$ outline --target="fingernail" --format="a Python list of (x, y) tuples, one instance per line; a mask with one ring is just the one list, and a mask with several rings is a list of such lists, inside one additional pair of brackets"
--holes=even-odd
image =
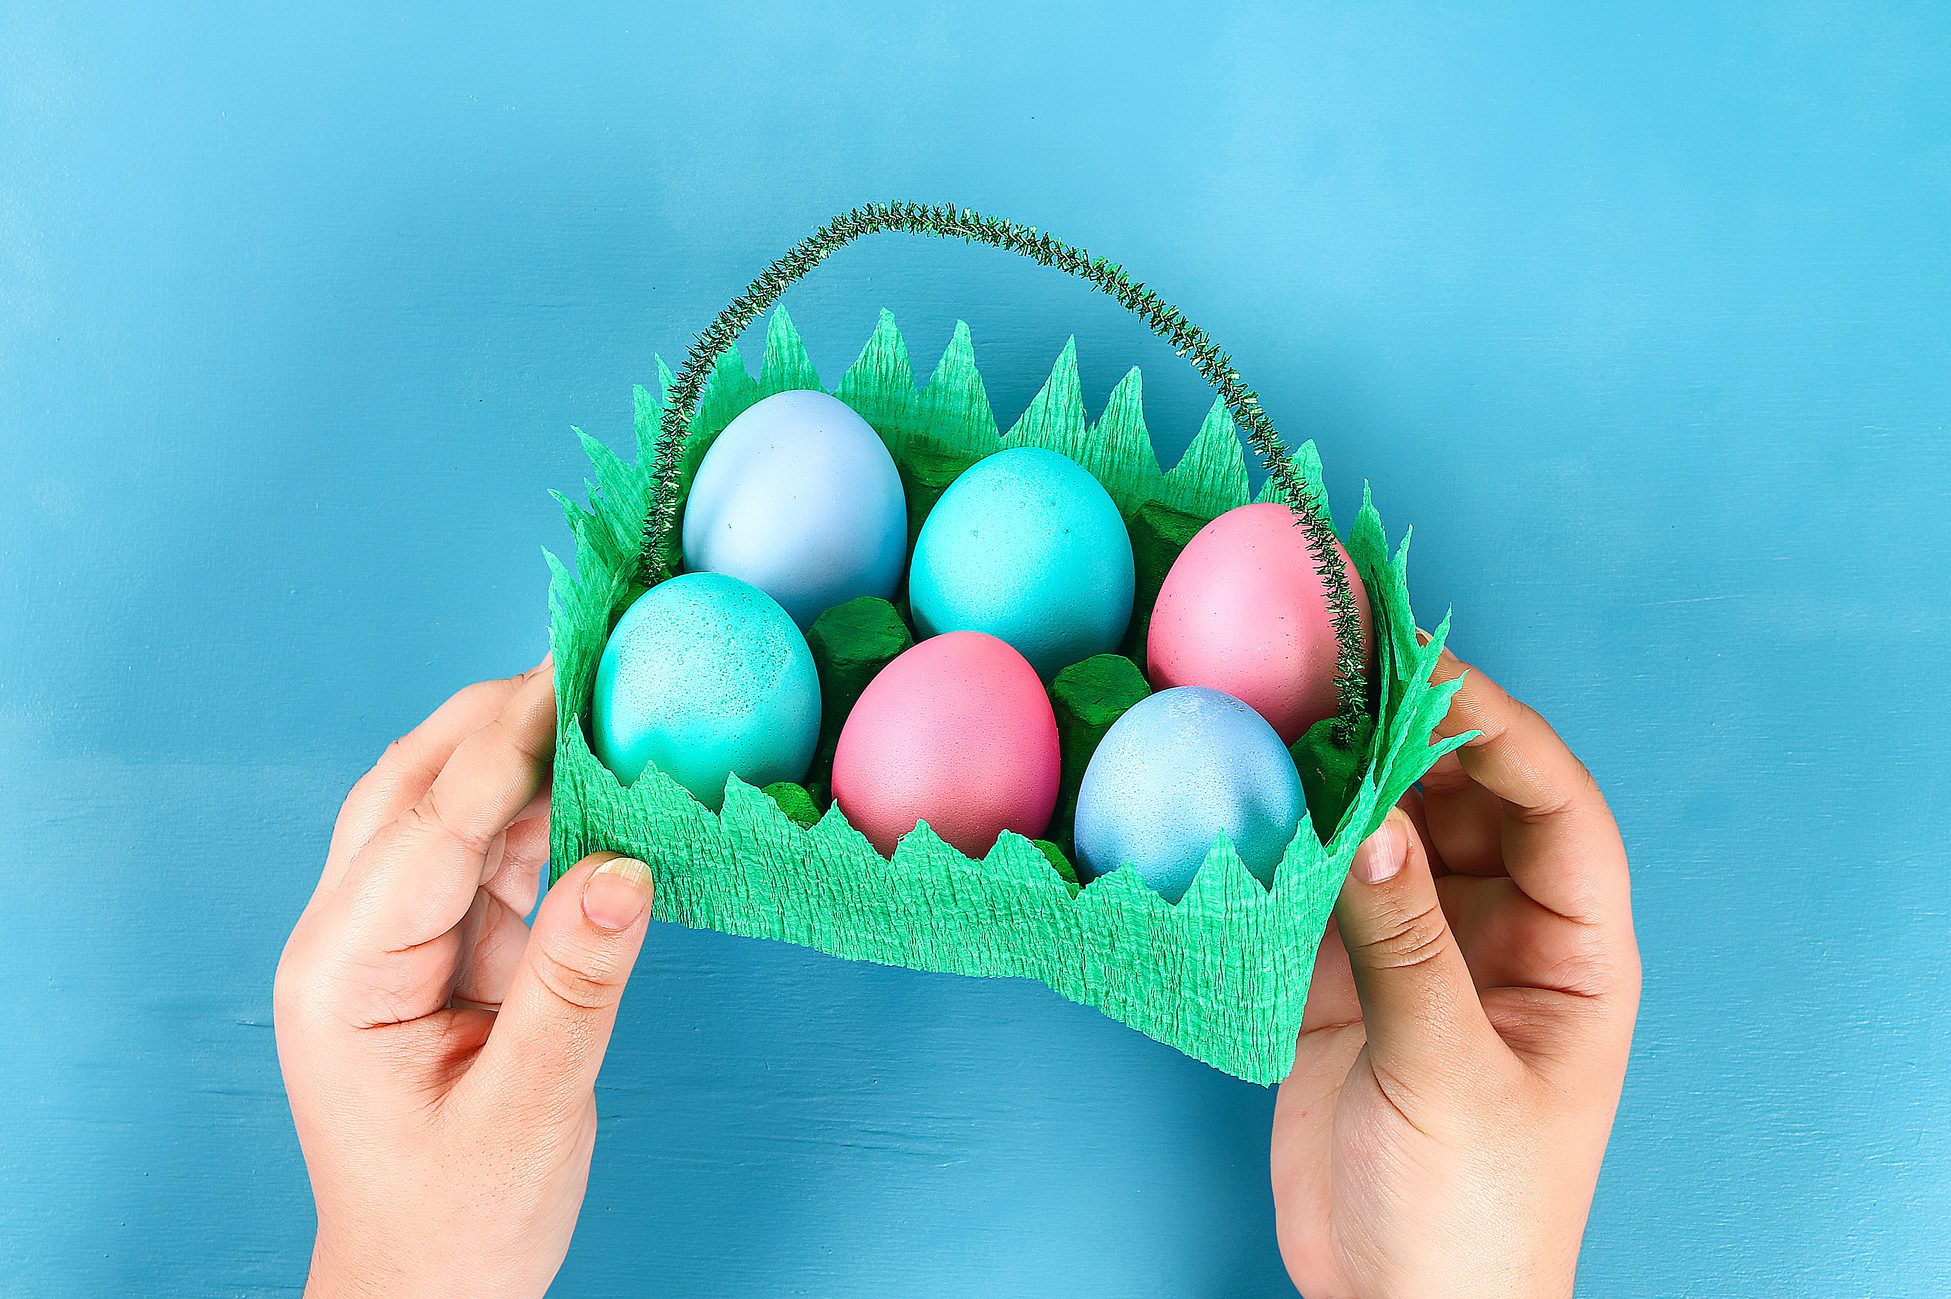
[(1391, 878), (1402, 868), (1406, 855), (1406, 841), (1400, 813), (1392, 810), (1381, 826), (1358, 848), (1352, 867), (1352, 874), (1364, 884), (1380, 884)]
[(591, 923), (602, 929), (615, 932), (630, 928), (643, 914), (651, 902), (652, 878), (649, 868), (640, 861), (627, 858), (617, 858), (605, 862), (588, 877), (582, 893), (582, 908)]

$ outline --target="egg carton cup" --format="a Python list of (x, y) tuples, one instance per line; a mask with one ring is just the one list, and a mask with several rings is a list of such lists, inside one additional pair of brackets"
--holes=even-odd
[[(1266, 887), (1220, 835), (1179, 903), (1168, 903), (1126, 867), (1077, 888), (1028, 838), (1006, 831), (980, 861), (961, 854), (922, 823), (885, 859), (834, 805), (810, 828), (791, 820), (769, 796), (733, 776), (716, 813), (654, 766), (627, 788), (592, 753), (585, 725), (596, 669), (615, 615), (635, 586), (675, 570), (671, 539), (684, 490), (710, 441), (738, 414), (766, 395), (823, 387), (785, 310), (772, 312), (756, 378), (730, 340), (806, 270), (787, 255), (695, 342), (687, 369), (675, 375), (660, 359), (658, 391), (636, 390), (637, 461), (630, 463), (578, 430), (595, 471), (586, 509), (558, 493), (576, 540), (574, 571), (547, 554), (558, 707), (551, 817), (551, 881), (590, 852), (611, 850), (645, 861), (655, 878), (654, 918), (724, 933), (791, 942), (849, 959), (959, 975), (1032, 978), (1212, 1067), (1266, 1085), (1290, 1072), (1315, 954), (1354, 852), (1403, 793), (1464, 736), (1431, 742), (1457, 684), (1429, 681), (1449, 620), (1420, 643), (1406, 585), (1407, 536), (1393, 552), (1367, 490), (1345, 544), (1371, 604), (1375, 645), (1373, 680), (1354, 725), (1319, 726), (1301, 742), (1318, 762), (1341, 765), (1348, 802), (1328, 832), (1305, 818)], [(924, 386), (917, 387), (904, 339), (887, 312), (833, 392), (877, 429), (903, 473), (943, 482), (952, 471), (1006, 447), (1042, 446), (1072, 458), (1097, 477), (1127, 517), (1156, 500), (1204, 521), (1251, 500), (1235, 409), (1258, 416), (1234, 375), (1177, 465), (1161, 469), (1143, 418), (1139, 370), (1131, 369), (1094, 422), (1083, 405), (1072, 340), (1028, 409), (1007, 432), (999, 430), (963, 323)], [(1027, 230), (962, 210), (895, 204), (856, 209), (795, 249), (888, 229), (1003, 243), (980, 232)], [(1326, 516), (1317, 450), (1305, 442), (1259, 495)], [(1035, 259), (1075, 270), (1037, 250), (1087, 256), (1029, 230)], [(1120, 267), (1088, 258), (1125, 286)]]

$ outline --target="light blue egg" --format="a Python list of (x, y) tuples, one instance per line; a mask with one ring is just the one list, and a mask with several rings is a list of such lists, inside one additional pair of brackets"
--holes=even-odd
[(1094, 879), (1129, 863), (1146, 883), (1169, 901), (1180, 900), (1217, 835), (1225, 834), (1251, 873), (1271, 885), (1274, 871), (1306, 812), (1304, 797), (1294, 761), (1270, 724), (1246, 704), (1222, 692), (1202, 687), (1178, 687), (1145, 698), (1114, 722), (1094, 753), (1080, 785), (1073, 829), (1080, 872)]
[(1039, 448), (1014, 448), (987, 456), (955, 479), (929, 514), (919, 533), (909, 573), (909, 599), (917, 628), (923, 636), (962, 630), (984, 632), (1010, 643), (1047, 681), (1064, 667), (1119, 646), (1132, 612), (1134, 573), (1130, 538), (1115, 502), (1091, 474), (1066, 456)]
[(682, 543), (686, 568), (735, 576), (769, 594), (804, 630), (827, 608), (859, 596), (892, 597), (899, 582), (908, 539), (905, 494), (894, 461), (876, 431), (848, 406), (822, 391), (790, 391), (763, 398), (733, 419), (713, 442), (699, 465), (684, 509)]
[(700, 573), (677, 576), (650, 589), (626, 610), (611, 634), (597, 667), (591, 723), (596, 756), (627, 786), (653, 763), (713, 810), (721, 805), (729, 773), (755, 786), (804, 779), (813, 754), (822, 715), (818, 675), (804, 636), (775, 600), (750, 585), (725, 575)]

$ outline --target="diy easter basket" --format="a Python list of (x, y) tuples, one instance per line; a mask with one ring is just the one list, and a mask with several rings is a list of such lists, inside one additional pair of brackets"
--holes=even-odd
[[(1406, 586), (1407, 539), (1393, 554), (1367, 493), (1345, 544), (1372, 606), (1374, 672), (1364, 671), (1355, 616), (1333, 543), (1314, 444), (1285, 452), (1253, 395), (1206, 336), (1118, 268), (1028, 228), (958, 208), (873, 204), (841, 216), (779, 258), (696, 340), (678, 374), (660, 365), (658, 392), (637, 391), (638, 461), (629, 464), (584, 435), (595, 473), (587, 509), (559, 496), (576, 539), (574, 572), (548, 555), (559, 719), (551, 814), (551, 881), (591, 851), (612, 850), (642, 859), (655, 875), (655, 917), (699, 928), (797, 943), (842, 957), (963, 975), (1028, 977), (1232, 1075), (1266, 1084), (1290, 1071), (1314, 956), (1351, 857), (1399, 797), (1462, 737), (1431, 743), (1455, 686), (1429, 682), (1449, 621), (1419, 644)], [(1193, 526), (1250, 500), (1238, 426), (1270, 473), (1260, 498), (1290, 505), (1335, 599), (1342, 644), (1341, 712), (1294, 745), (1315, 823), (1304, 820), (1267, 888), (1219, 837), (1181, 901), (1170, 904), (1125, 868), (1082, 886), (1032, 842), (1007, 831), (981, 861), (969, 859), (920, 824), (886, 860), (834, 805), (809, 826), (734, 776), (716, 813), (654, 766), (627, 788), (594, 756), (585, 727), (597, 664), (615, 617), (636, 589), (678, 571), (674, 539), (691, 475), (712, 439), (742, 410), (773, 392), (822, 387), (785, 312), (771, 315), (760, 374), (750, 376), (734, 342), (795, 281), (841, 244), (878, 230), (933, 235), (1003, 247), (1081, 277), (1138, 313), (1215, 385), (1220, 397), (1178, 465), (1161, 470), (1143, 420), (1138, 370), (1126, 375), (1095, 424), (1086, 418), (1072, 346), (1067, 346), (1041, 392), (1007, 434), (999, 431), (962, 324), (924, 387), (916, 388), (906, 345), (887, 313), (833, 392), (875, 427), (900, 467), (915, 518), (961, 468), (1007, 446), (1042, 446), (1073, 458), (1099, 479), (1126, 516), (1173, 511)], [(1141, 560), (1139, 608), (1150, 606)]]

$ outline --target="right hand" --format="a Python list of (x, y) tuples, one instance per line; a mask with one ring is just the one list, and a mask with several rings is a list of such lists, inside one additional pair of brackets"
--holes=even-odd
[[(1523, 1299), (1571, 1295), (1579, 1246), (1622, 1085), (1641, 986), (1623, 842), (1596, 784), (1543, 718), (1471, 670), (1438, 734), (1483, 733), (1437, 764), (1359, 851), (1319, 951), (1292, 1072), (1279, 1089), (1272, 1135), (1272, 1175), (1279, 1245), (1293, 1280), (1308, 1299)], [(1466, 670), (1446, 650), (1434, 676), (1448, 681)]]

